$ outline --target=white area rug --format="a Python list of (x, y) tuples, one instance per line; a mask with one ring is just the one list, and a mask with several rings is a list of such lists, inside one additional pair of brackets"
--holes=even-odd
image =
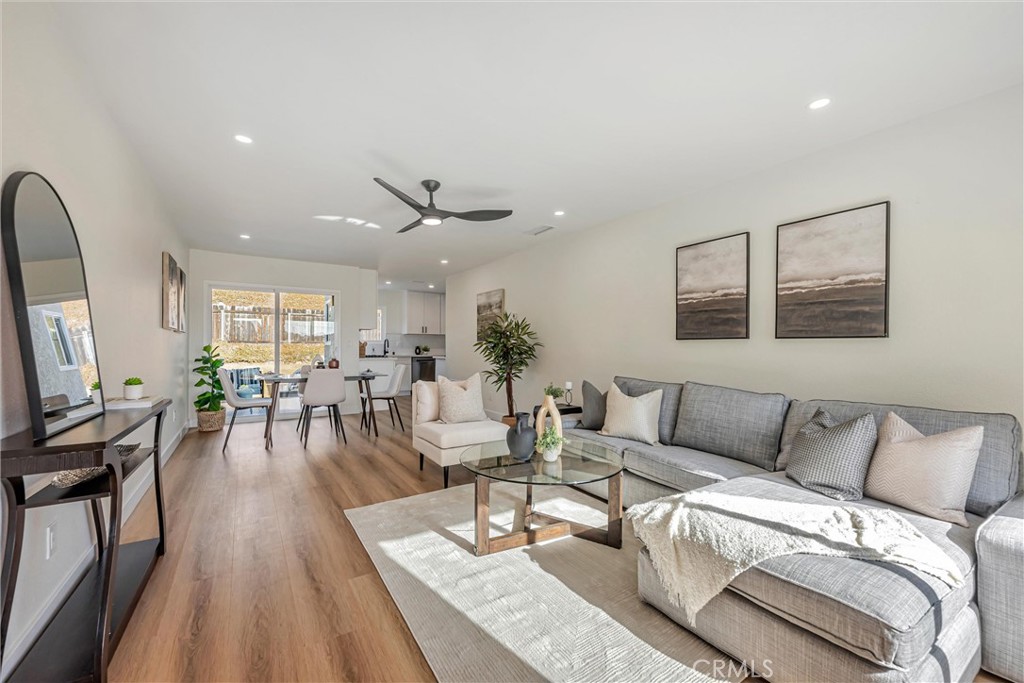
[[(348, 516), (439, 681), (713, 681), (706, 673), (729, 670), (728, 658), (638, 599), (635, 560), (640, 546), (627, 522), (621, 551), (572, 536), (478, 558), (473, 553), (474, 489), (468, 485), (346, 511)], [(597, 527), (607, 519), (605, 504), (571, 488), (536, 486), (535, 510)], [(494, 483), (491, 487), (491, 536), (509, 532), (525, 487)], [(742, 670), (734, 664), (735, 680), (743, 680)]]

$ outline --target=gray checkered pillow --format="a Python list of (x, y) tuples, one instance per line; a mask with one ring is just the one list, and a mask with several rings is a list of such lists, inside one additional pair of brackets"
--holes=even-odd
[(837, 425), (836, 419), (819, 407), (812, 419), (799, 430), (792, 443), (786, 475), (804, 487), (838, 500), (860, 500), (863, 496), (863, 489), (869, 466), (877, 441), (877, 428), (873, 417), (870, 413)]

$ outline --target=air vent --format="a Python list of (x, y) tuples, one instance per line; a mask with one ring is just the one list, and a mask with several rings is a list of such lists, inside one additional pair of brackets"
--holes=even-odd
[(555, 229), (555, 226), (543, 225), (528, 231), (527, 231), (529, 235), (538, 236), (545, 233)]

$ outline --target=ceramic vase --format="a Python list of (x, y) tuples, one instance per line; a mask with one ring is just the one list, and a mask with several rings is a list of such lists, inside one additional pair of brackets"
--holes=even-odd
[(529, 426), (529, 412), (519, 412), (515, 414), (516, 421), (514, 425), (510, 427), (506, 435), (506, 441), (510, 456), (519, 461), (529, 460), (532, 456), (537, 438), (537, 431)]
[(125, 400), (136, 400), (141, 399), (144, 395), (144, 384), (140, 384), (136, 385), (123, 385), (123, 396)]
[[(544, 399), (536, 417), (535, 426), (538, 435), (543, 434), (547, 427), (547, 420), (549, 416), (552, 420), (552, 424), (559, 438), (563, 436), (561, 417), (554, 400), (553, 396), (545, 395)], [(555, 450), (555, 458), (561, 453), (561, 445)], [(542, 452), (540, 448), (536, 448), (537, 452)]]
[(94, 405), (103, 406), (102, 391), (98, 389), (96, 390), (92, 390), (91, 393)]
[(558, 460), (561, 449), (561, 445), (557, 448), (547, 449), (543, 451), (542, 455), (545, 462), (554, 462)]

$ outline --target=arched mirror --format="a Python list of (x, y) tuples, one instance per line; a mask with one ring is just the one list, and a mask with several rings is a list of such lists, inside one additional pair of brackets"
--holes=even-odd
[(74, 227), (62, 201), (48, 181), (36, 172), (15, 172), (5, 181), (0, 202), (0, 226), (17, 328), (34, 438), (42, 439), (97, 416), (104, 411), (101, 394), (93, 385), (99, 380), (99, 367), (95, 346), (84, 267)]

